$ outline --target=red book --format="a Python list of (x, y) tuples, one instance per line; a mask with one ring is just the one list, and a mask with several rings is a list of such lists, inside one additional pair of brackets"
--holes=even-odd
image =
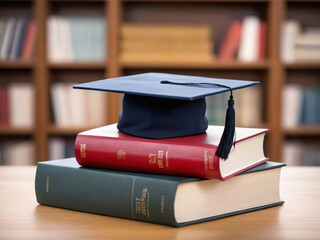
[(265, 21), (263, 21), (260, 23), (259, 36), (259, 41), (258, 56), (258, 60), (261, 60), (265, 59), (266, 55), (266, 51), (267, 31), (267, 25)]
[(8, 88), (6, 87), (0, 87), (0, 126), (4, 127), (9, 126), (9, 118), (8, 101)]
[(36, 24), (32, 21), (31, 20), (28, 24), (27, 29), (26, 29), (24, 38), (23, 43), (21, 55), (21, 60), (31, 60), (34, 48), (36, 35)]
[(241, 34), (242, 24), (240, 21), (235, 21), (233, 22), (232, 22), (227, 31), (227, 33), (225, 37), (222, 42), (219, 55), (219, 59), (221, 60), (228, 61), (234, 59), (236, 53), (239, 47), (240, 38)]
[(207, 132), (203, 134), (177, 138), (157, 139), (148, 139), (131, 136), (118, 131), (115, 124), (113, 124), (79, 133), (76, 138), (75, 145), (75, 156), (79, 164), (83, 166), (121, 170), (126, 171), (145, 172), (159, 174), (208, 178), (213, 178), (224, 180), (255, 166), (267, 161), (263, 151), (263, 144), (265, 133), (269, 130), (265, 129), (241, 128), (236, 128), (236, 138), (235, 148), (231, 151), (227, 160), (224, 160), (215, 155), (218, 144), (223, 131), (223, 126), (209, 126)]

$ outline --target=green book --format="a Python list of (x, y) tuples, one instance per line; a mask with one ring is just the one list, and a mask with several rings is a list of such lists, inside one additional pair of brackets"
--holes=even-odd
[(178, 227), (258, 210), (283, 204), (279, 193), (280, 171), (285, 164), (271, 162), (267, 162), (225, 181), (213, 179), (203, 179), (150, 174), (81, 167), (73, 157), (65, 159), (57, 160), (38, 163), (35, 182), (35, 188), (38, 203), (45, 205), (91, 213), (174, 226)]

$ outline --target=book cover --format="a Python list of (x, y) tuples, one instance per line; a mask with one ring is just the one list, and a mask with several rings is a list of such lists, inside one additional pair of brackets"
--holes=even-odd
[(262, 21), (260, 22), (259, 31), (259, 37), (258, 54), (257, 59), (260, 60), (264, 60), (266, 57), (267, 38), (267, 25), (266, 21)]
[(238, 58), (241, 61), (246, 61), (248, 62), (257, 60), (258, 52), (259, 36), (259, 32), (260, 20), (255, 16), (248, 16), (244, 18), (240, 41), (239, 45)]
[(285, 164), (268, 162), (223, 182), (213, 179), (207, 180), (203, 179), (161, 175), (126, 172), (114, 171), (101, 169), (81, 167), (73, 158), (38, 163), (35, 182), (36, 195), (38, 203), (45, 205), (91, 213), (180, 227), (187, 225), (253, 211), (283, 204), (280, 198), (279, 190), (280, 172), (281, 168)]
[(21, 50), (21, 60), (31, 60), (33, 54), (36, 36), (36, 25), (34, 21), (29, 21), (26, 28), (24, 37)]
[(0, 87), (0, 125), (1, 127), (5, 127), (9, 126), (9, 111), (8, 94), (8, 87), (2, 86), (4, 87)]
[(263, 144), (265, 133), (269, 130), (265, 129), (243, 128), (236, 128), (236, 135), (235, 147), (231, 151), (227, 160), (224, 160), (215, 155), (218, 144), (223, 131), (223, 126), (209, 126), (206, 132), (207, 133), (184, 137), (161, 139), (148, 139), (131, 136), (118, 131), (115, 124), (89, 130), (78, 134), (75, 141), (75, 156), (80, 165), (94, 167), (105, 168), (129, 171), (144, 172), (173, 175), (213, 178), (224, 180), (229, 178), (252, 167), (267, 161), (263, 151)]
[(240, 21), (235, 21), (233, 22), (232, 22), (227, 31), (227, 33), (225, 37), (222, 42), (222, 44), (219, 55), (219, 59), (228, 61), (229, 60), (233, 60), (239, 47), (240, 38), (241, 34), (242, 24)]

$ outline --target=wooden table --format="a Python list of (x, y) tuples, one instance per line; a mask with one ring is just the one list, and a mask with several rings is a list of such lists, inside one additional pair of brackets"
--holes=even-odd
[(35, 166), (24, 167), (0, 166), (0, 239), (76, 239), (160, 239), (164, 240), (175, 239), (266, 239), (303, 239), (320, 239), (320, 168), (312, 167), (286, 167), (282, 170), (281, 183), (281, 194), (285, 204), (281, 206), (222, 219), (181, 228), (177, 228), (91, 214), (38, 205), (35, 197), (34, 186)]

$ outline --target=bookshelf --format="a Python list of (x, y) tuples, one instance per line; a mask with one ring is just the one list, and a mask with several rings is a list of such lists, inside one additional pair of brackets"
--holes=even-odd
[[(282, 94), (286, 83), (291, 82), (303, 85), (306, 81), (312, 86), (319, 86), (320, 62), (297, 62), (287, 63), (282, 61), (279, 53), (280, 47), (281, 24), (286, 19), (297, 19), (305, 26), (312, 27), (319, 27), (320, 17), (320, 1), (314, 0), (229, 0), (225, 1), (217, 0), (204, 0), (200, 1), (182, 0), (168, 0), (164, 1), (146, 0), (20, 0), (14, 1), (0, 0), (0, 17), (27, 17), (33, 19), (37, 25), (37, 35), (34, 58), (29, 61), (0, 61), (0, 85), (5, 83), (9, 79), (13, 81), (24, 81), (32, 84), (35, 91), (35, 120), (33, 126), (29, 128), (0, 127), (0, 144), (5, 143), (7, 138), (18, 140), (27, 139), (33, 141), (35, 152), (34, 163), (48, 159), (50, 139), (58, 137), (64, 139), (73, 139), (78, 132), (94, 127), (90, 125), (78, 127), (70, 126), (56, 126), (54, 119), (50, 91), (52, 84), (62, 82), (82, 82), (111, 77), (152, 71), (226, 78), (231, 78), (261, 81), (263, 92), (262, 123), (254, 127), (266, 127), (270, 129), (266, 143), (266, 153), (273, 161), (282, 161), (282, 149), (287, 141), (314, 142), (319, 145), (320, 133), (319, 126), (300, 126), (288, 129), (283, 127), (281, 117), (284, 106), (282, 106)], [(267, 23), (266, 57), (262, 60), (252, 62), (230, 61), (221, 61), (217, 58), (204, 62), (121, 61), (120, 45), (121, 25), (128, 23), (187, 23), (208, 24), (213, 30), (214, 53), (217, 57), (226, 29), (232, 20), (240, 19), (251, 14), (256, 15)], [(100, 16), (105, 20), (105, 58), (99, 61), (53, 62), (48, 60), (47, 20), (51, 15), (68, 16)], [(119, 106), (119, 94), (107, 93), (105, 97), (107, 113), (106, 120), (108, 124), (116, 122), (120, 111)]]

